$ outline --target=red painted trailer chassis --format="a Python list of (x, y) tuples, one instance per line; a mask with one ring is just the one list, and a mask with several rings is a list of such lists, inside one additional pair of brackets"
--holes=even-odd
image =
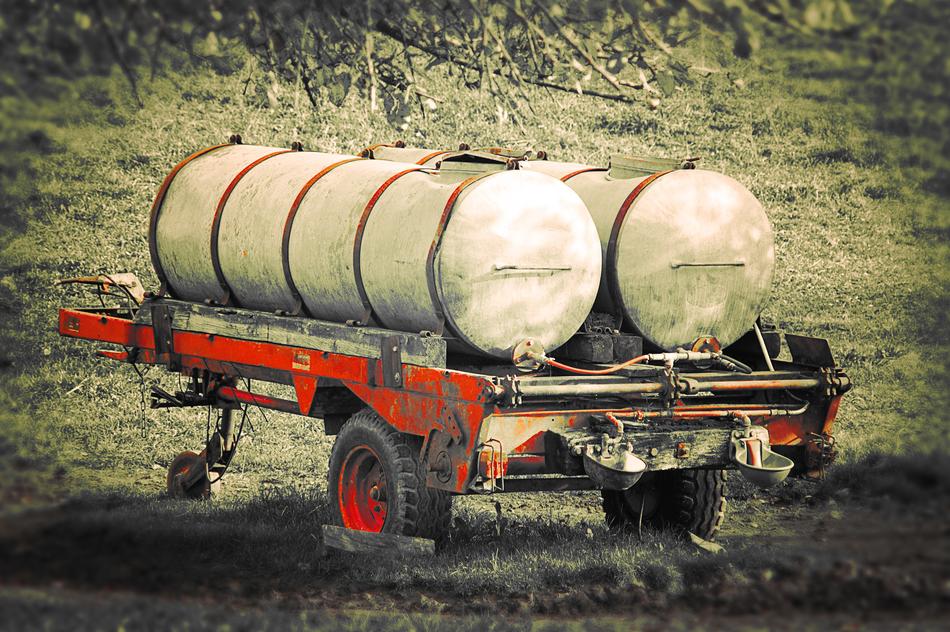
[[(608, 376), (573, 375), (549, 367), (531, 371), (447, 357), (445, 339), (426, 333), (414, 334), (151, 297), (129, 307), (61, 309), (59, 317), (60, 335), (118, 345), (121, 349), (98, 351), (101, 356), (126, 363), (158, 365), (189, 378), (189, 390), (172, 394), (153, 388), (153, 406), (212, 406), (222, 410), (220, 427), (201, 454), (184, 453), (169, 468), (169, 490), (187, 495), (206, 496), (210, 482), (230, 464), (237, 442), (231, 411), (248, 405), (324, 419), (327, 434), (340, 434), (352, 418), (372, 430), (367, 414), (381, 421), (386, 444), (358, 440), (342, 455), (331, 457), (330, 489), (344, 526), (367, 530), (402, 530), (411, 535), (435, 533), (409, 520), (409, 527), (388, 516), (403, 497), (394, 495), (393, 471), (381, 466), (389, 449), (414, 466), (433, 507), (451, 494), (592, 489), (613, 484), (609, 465), (606, 478), (595, 475), (597, 461), (626, 447), (648, 473), (717, 471), (738, 466), (744, 472), (770, 469), (760, 460), (772, 451), (736, 449), (756, 442), (792, 459), (796, 472), (814, 476), (833, 458), (832, 426), (841, 396), (851, 387), (846, 374), (836, 367), (825, 340), (785, 335), (793, 361), (764, 360), (773, 369), (739, 373), (668, 361), (664, 366), (637, 365)], [(296, 400), (277, 398), (250, 390), (251, 379), (293, 386)], [(631, 492), (604, 491), (610, 522), (609, 495)], [(621, 521), (625, 511), (615, 510), (613, 522)], [(763, 357), (746, 362), (763, 365)]]

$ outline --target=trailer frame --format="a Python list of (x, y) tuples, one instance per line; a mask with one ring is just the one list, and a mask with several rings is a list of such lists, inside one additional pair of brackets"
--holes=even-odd
[[(522, 374), (512, 368), (503, 376), (496, 370), (481, 373), (451, 368), (444, 337), (340, 324), (228, 307), (203, 305), (151, 296), (137, 308), (65, 308), (60, 311), (59, 332), (64, 336), (120, 345), (124, 350), (99, 350), (101, 356), (122, 362), (162, 366), (192, 379), (191, 394), (180, 399), (170, 394), (163, 405), (212, 405), (225, 411), (227, 428), (220, 446), (206, 446), (211, 468), (232, 449), (230, 410), (246, 405), (324, 419), (328, 434), (336, 434), (348, 416), (368, 406), (400, 432), (422, 438), (420, 459), (427, 464), (427, 485), (454, 493), (592, 487), (579, 479), (570, 484), (548, 477), (512, 482), (517, 475), (584, 475), (558, 461), (558, 451), (569, 444), (564, 435), (599, 435), (606, 415), (624, 419), (624, 434), (645, 450), (644, 458), (658, 468), (730, 467), (724, 446), (741, 413), (759, 421), (772, 445), (802, 458), (803, 447), (827, 442), (842, 394), (851, 384), (819, 339), (796, 337), (791, 347), (810, 351), (813, 365), (775, 361), (775, 370), (741, 374), (650, 366), (621, 376), (581, 377), (546, 371)], [(240, 388), (251, 379), (293, 386), (297, 400), (282, 399)], [(804, 409), (769, 399), (769, 393), (795, 393), (808, 404)], [(800, 471), (814, 470), (813, 464), (799, 463)]]

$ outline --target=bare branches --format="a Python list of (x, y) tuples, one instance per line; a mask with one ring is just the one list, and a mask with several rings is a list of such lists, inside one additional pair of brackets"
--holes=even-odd
[[(456, 64), (457, 66), (482, 72), (484, 69), (476, 62), (457, 58), (453, 59), (445, 52), (436, 48), (428, 46), (420, 42), (412, 41), (404, 34), (392, 25), (383, 21), (376, 21), (375, 28), (380, 32), (395, 40), (417, 49), (439, 59)], [(522, 79), (526, 83), (563, 92), (576, 93), (576, 90), (572, 87), (541, 78), (527, 76)], [(606, 93), (594, 90), (585, 90), (584, 94), (594, 97), (619, 102), (633, 102), (636, 100), (629, 95)], [(496, 74), (501, 75), (501, 69), (494, 69)]]
[(106, 35), (106, 39), (115, 61), (128, 81), (133, 97), (140, 108), (143, 104), (140, 97), (138, 87), (137, 80), (134, 72), (128, 64), (118, 39), (111, 27), (103, 9), (101, 0), (96, 0), (93, 5), (97, 20)]
[(139, 102), (138, 64), (150, 64), (153, 77), (159, 72), (162, 56), (184, 50), (192, 59), (215, 65), (230, 63), (201, 43), (243, 41), (265, 74), (276, 103), (280, 78), (303, 87), (315, 108), (326, 98), (341, 104), (353, 89), (376, 111), (404, 110), (407, 101), (430, 97), (429, 70), (439, 65), (464, 85), (482, 90), (514, 112), (531, 108), (530, 85), (620, 102), (637, 102), (649, 91), (651, 105), (678, 82), (689, 82), (688, 65), (678, 58), (675, 43), (689, 40), (700, 27), (730, 34), (737, 55), (749, 55), (767, 27), (811, 35), (851, 32), (879, 14), (871, 9), (856, 17), (850, 0), (803, 0), (794, 7), (757, 0), (687, 0), (681, 3), (624, 0), (437, 0), (237, 0), (233, 3), (163, 3), (158, 0), (137, 0), (133, 3), (108, 3), (101, 0), (61, 0), (56, 3), (10, 3), (1, 25), (0, 52), (26, 67), (60, 75), (87, 72), (106, 74), (118, 65)]
[(563, 21), (555, 17), (548, 8), (541, 4), (541, 10), (546, 16), (556, 27), (558, 32), (565, 42), (569, 44), (571, 48), (581, 56), (591, 68), (597, 72), (612, 86), (619, 92), (623, 92), (623, 88), (617, 78), (611, 73), (590, 54), (581, 44), (570, 28), (565, 25)]

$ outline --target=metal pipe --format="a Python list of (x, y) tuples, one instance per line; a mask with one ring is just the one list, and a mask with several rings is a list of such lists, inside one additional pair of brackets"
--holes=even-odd
[(506, 478), (504, 489), (497, 490), (493, 493), (504, 492), (536, 492), (540, 491), (553, 492), (582, 491), (596, 489), (596, 486), (589, 477), (559, 477)]
[(518, 386), (521, 394), (527, 397), (549, 397), (595, 395), (618, 395), (656, 393), (662, 392), (665, 387), (663, 384), (650, 382), (642, 383), (612, 384), (542, 385), (533, 385), (522, 381)]
[(235, 437), (233, 415), (233, 408), (224, 408), (221, 413), (220, 428), (220, 432), (223, 442), (223, 448), (225, 452), (231, 451), (235, 446)]
[[(527, 381), (518, 382), (518, 389), (524, 397), (548, 397), (596, 395), (627, 395), (661, 393), (667, 386), (661, 383), (651, 382), (596, 384), (532, 384)], [(807, 389), (819, 387), (820, 383), (819, 379), (792, 379), (788, 380), (755, 380), (715, 381), (705, 382), (694, 380), (694, 392), (736, 392), (758, 390)]]
[(608, 412), (605, 416), (615, 427), (619, 434), (623, 434), (624, 429), (621, 421), (612, 413)]
[(659, 419), (689, 419), (719, 417), (759, 417), (782, 416), (795, 416), (804, 414), (810, 406), (806, 404), (798, 409), (775, 409), (771, 408), (753, 409), (725, 406), (718, 409), (705, 409), (701, 410), (677, 408), (657, 411), (637, 411), (627, 414), (618, 413), (614, 414), (608, 413), (608, 417), (616, 419), (623, 417), (632, 417), (637, 420), (650, 418)]
[(300, 405), (295, 401), (271, 397), (237, 389), (233, 387), (222, 387), (217, 390), (217, 396), (221, 399), (241, 403), (250, 404), (261, 407), (296, 414), (300, 414)]
[[(517, 411), (516, 416), (525, 418), (536, 417), (548, 417), (554, 414), (559, 415), (596, 414), (602, 414), (611, 413), (615, 416), (629, 417), (638, 414), (635, 408), (598, 408), (596, 409), (572, 409), (552, 411), (548, 410), (537, 410)], [(693, 410), (720, 411), (724, 410), (735, 411), (760, 410), (772, 410), (768, 404), (728, 404), (720, 402), (716, 404), (703, 404), (678, 407), (674, 410)]]
[(765, 404), (728, 404), (720, 402), (713, 404), (704, 404), (690, 405), (678, 408), (676, 409), (691, 410), (720, 410), (728, 408), (730, 410), (754, 410), (769, 409), (771, 405)]
[(774, 367), (769, 354), (762, 334), (758, 322), (753, 322), (753, 328), (755, 333), (766, 364), (769, 371), (774, 371)]
[(697, 391), (720, 392), (728, 392), (752, 390), (810, 389), (820, 386), (821, 380), (814, 378), (809, 379), (773, 380), (716, 381), (708, 382), (696, 381)]

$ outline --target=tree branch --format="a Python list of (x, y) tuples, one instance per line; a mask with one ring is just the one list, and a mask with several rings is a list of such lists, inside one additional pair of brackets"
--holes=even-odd
[(109, 26), (102, 5), (101, 0), (96, 0), (93, 5), (97, 18), (102, 27), (105, 32), (107, 41), (114, 58), (130, 85), (134, 99), (140, 108), (144, 106), (139, 94), (137, 82), (133, 71), (127, 64), (118, 41), (115, 35)]
[[(453, 57), (442, 51), (409, 38), (398, 29), (381, 19), (376, 22), (375, 29), (382, 34), (400, 43), (421, 51), (435, 58), (450, 62), (467, 69), (481, 72), (482, 68), (476, 63)], [(525, 77), (524, 81), (529, 84), (569, 93), (575, 94), (578, 92), (572, 87), (563, 85), (537, 78)], [(626, 103), (636, 103), (635, 99), (623, 94), (605, 93), (597, 91), (585, 90), (585, 94), (603, 99)], [(500, 69), (494, 69), (494, 75), (502, 76)]]

